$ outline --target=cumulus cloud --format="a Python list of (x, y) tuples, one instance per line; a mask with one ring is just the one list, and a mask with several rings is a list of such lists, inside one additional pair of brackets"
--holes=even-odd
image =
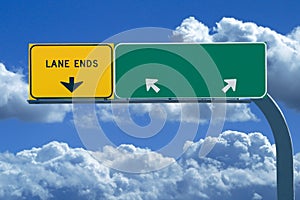
[(210, 42), (212, 41), (212, 37), (211, 36), (209, 33), (210, 29), (205, 25), (201, 22), (197, 21), (194, 17), (191, 17), (184, 20), (183, 21), (180, 26), (176, 28), (176, 29), (173, 33), (173, 39), (177, 41), (179, 40), (187, 42)]
[(21, 74), (12, 72), (6, 69), (4, 64), (0, 63), (0, 81), (1, 79), (0, 88), (0, 94), (1, 92), (0, 101), (0, 119), (13, 118), (17, 118), (26, 121), (51, 122), (59, 122), (63, 120), (67, 112), (71, 111), (71, 107), (67, 105), (30, 105), (26, 102), (28, 94), (28, 86), (23, 79), (25, 77)]
[[(0, 153), (0, 199), (7, 199), (129, 199), (212, 199), (217, 200), (250, 199), (276, 199), (276, 165), (275, 148), (266, 137), (259, 133), (245, 133), (233, 131), (224, 131), (218, 139), (209, 137), (204, 140), (214, 140), (218, 141), (213, 149), (206, 157), (198, 158), (198, 152), (204, 141), (186, 143), (186, 152), (176, 161), (146, 149), (124, 144), (116, 148), (108, 146), (101, 152), (103, 159), (109, 159), (116, 166), (123, 166), (139, 170), (166, 162), (172, 163), (168, 167), (154, 172), (137, 174), (125, 173), (106, 167), (105, 163), (94, 158), (90, 152), (80, 148), (71, 148), (66, 143), (52, 142), (41, 147), (22, 151), (16, 154), (6, 153)], [(295, 157), (295, 171), (296, 193), (299, 194), (300, 188), (300, 156), (298, 153)]]
[(287, 104), (287, 105), (300, 111), (300, 95), (299, 91), (300, 85), (300, 81), (299, 77), (300, 73), (300, 27), (297, 27), (288, 34), (287, 35), (283, 35), (267, 27), (260, 26), (252, 22), (245, 22), (232, 18), (222, 18), (216, 25), (216, 27), (210, 28), (205, 25), (193, 17), (189, 17), (183, 21), (181, 25), (172, 33), (175, 40), (178, 40), (190, 42), (266, 42), (267, 44), (268, 81), (268, 90), (271, 95)]
[(253, 121), (257, 121), (259, 120), (251, 110), (250, 107), (246, 104), (235, 104), (231, 103), (233, 104), (227, 104), (226, 120), (230, 122), (238, 122)]
[(204, 106), (203, 107), (202, 113), (206, 113), (201, 116), (199, 105), (182, 103), (183, 104), (174, 103), (156, 104), (146, 103), (144, 104), (138, 104), (126, 105), (122, 104), (109, 106), (111, 105), (98, 106), (99, 110), (98, 111), (100, 119), (104, 121), (108, 121), (113, 120), (117, 121), (121, 123), (128, 123), (128, 116), (134, 117), (138, 117), (142, 116), (147, 115), (152, 118), (161, 119), (166, 119), (170, 121), (181, 122), (179, 121), (190, 123), (196, 123), (200, 118), (200, 122), (204, 122), (208, 119), (204, 118), (209, 116), (209, 108)]
[(101, 160), (105, 161), (105, 165), (110, 167), (114, 169), (117, 169), (128, 172), (140, 173), (152, 171), (162, 168), (171, 164), (175, 162), (175, 159), (167, 157), (155, 152), (151, 151), (147, 149), (138, 148), (133, 145), (129, 144), (125, 144), (115, 148), (111, 146), (106, 146), (103, 148), (103, 152), (95, 152), (92, 154), (97, 160)]
[[(190, 123), (198, 123), (203, 124), (208, 123), (211, 118), (214, 107), (213, 104), (209, 103), (194, 104), (192, 103), (176, 103), (154, 104), (149, 103), (147, 104), (140, 104), (126, 105), (122, 104), (116, 105), (99, 105), (97, 113), (100, 119), (105, 122), (114, 120), (120, 123), (127, 123), (130, 121), (129, 117), (136, 117), (148, 115), (152, 119), (169, 120), (167, 121)], [(258, 119), (248, 106), (247, 104), (233, 104), (222, 104), (226, 110), (224, 117), (226, 121), (231, 122), (258, 121)]]

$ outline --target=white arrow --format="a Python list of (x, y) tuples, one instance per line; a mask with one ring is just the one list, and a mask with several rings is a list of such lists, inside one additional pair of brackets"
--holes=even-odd
[(159, 80), (157, 79), (151, 79), (147, 78), (145, 79), (146, 85), (146, 90), (149, 91), (151, 87), (157, 94), (160, 90), (160, 88), (159, 88), (154, 84)]
[(228, 83), (227, 84), (222, 90), (225, 94), (231, 87), (234, 92), (236, 89), (236, 85), (237, 79), (224, 79), (224, 82)]

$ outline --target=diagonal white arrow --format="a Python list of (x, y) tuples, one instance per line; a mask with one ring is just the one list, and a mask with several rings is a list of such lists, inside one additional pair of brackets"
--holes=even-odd
[(236, 89), (236, 87), (237, 79), (224, 79), (224, 83), (225, 82), (228, 84), (224, 87), (223, 88), (222, 90), (225, 94), (231, 87), (234, 92)]
[(160, 88), (159, 88), (154, 84), (159, 80), (157, 79), (152, 79), (146, 78), (145, 80), (146, 86), (146, 90), (149, 91), (151, 87), (157, 94), (160, 90)]

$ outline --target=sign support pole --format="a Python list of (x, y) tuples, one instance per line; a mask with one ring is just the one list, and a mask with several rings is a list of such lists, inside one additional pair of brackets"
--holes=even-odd
[(293, 165), (293, 151), (291, 139), (290, 132), (286, 123), (284, 116), (276, 103), (268, 93), (263, 99), (251, 99), (260, 109), (264, 114), (272, 130), (275, 141), (276, 147), (276, 154), (277, 176), (277, 200), (294, 200), (294, 188)]

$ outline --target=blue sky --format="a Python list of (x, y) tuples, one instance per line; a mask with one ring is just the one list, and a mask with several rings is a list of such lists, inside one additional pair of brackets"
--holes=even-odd
[[(46, 148), (58, 149), (65, 148), (64, 145), (51, 144), (51, 141), (64, 142), (73, 148), (84, 147), (74, 125), (72, 113), (69, 106), (50, 105), (50, 107), (38, 105), (27, 107), (27, 103), (21, 94), (26, 93), (28, 71), (27, 67), (28, 59), (28, 43), (87, 43), (100, 42), (116, 34), (133, 28), (150, 27), (161, 27), (176, 30), (178, 35), (185, 41), (210, 41), (233, 40), (240, 36), (237, 30), (246, 26), (243, 22), (251, 22), (255, 30), (251, 33), (243, 30), (247, 35), (255, 40), (261, 38), (270, 40), (272, 45), (270, 59), (271, 67), (275, 66), (275, 70), (270, 73), (270, 92), (278, 103), (286, 118), (291, 132), (295, 153), (300, 152), (300, 123), (300, 98), (296, 91), (300, 86), (300, 81), (292, 82), (300, 71), (300, 65), (294, 63), (291, 57), (283, 55), (275, 51), (281, 41), (283, 46), (292, 42), (292, 47), (299, 51), (300, 30), (296, 31), (296, 27), (300, 26), (300, 17), (299, 13), (300, 1), (262, 1), (258, 0), (232, 1), (210, 1), (202, 2), (197, 0), (183, 1), (178, 0), (172, 1), (73, 1), (7, 1), (0, 6), (0, 62), (6, 69), (0, 67), (4, 81), (0, 85), (0, 91), (4, 94), (2, 99), (0, 98), (0, 152), (10, 152), (15, 153), (50, 143)], [(230, 109), (231, 114), (225, 124), (223, 130), (231, 130), (245, 133), (260, 132), (273, 144), (274, 142), (270, 128), (259, 109), (253, 103), (242, 108), (235, 108)], [(114, 122), (108, 112), (106, 117), (101, 115), (108, 110), (100, 106), (98, 118), (106, 131), (113, 134), (115, 144), (132, 143), (137, 147), (146, 147), (155, 150), (171, 138), (163, 136), (149, 140), (131, 140), (124, 136), (118, 136), (121, 132)], [(161, 135), (175, 133), (179, 125), (176, 112), (170, 107), (166, 106), (167, 113), (171, 120), (167, 121)], [(150, 122), (146, 108), (137, 107), (131, 111), (136, 124), (145, 125)], [(196, 139), (203, 138), (209, 123), (201, 124)], [(290, 64), (293, 65), (295, 72), (293, 77), (289, 78), (292, 69), (283, 69)], [(244, 115), (236, 116), (232, 114), (234, 110), (241, 113), (245, 111)], [(206, 34), (207, 40), (197, 37)], [(259, 32), (260, 26), (265, 27), (264, 32)], [(201, 31), (196, 34), (192, 34), (193, 30)], [(209, 32), (205, 33), (205, 27), (209, 28)], [(227, 23), (233, 26), (226, 29)], [(278, 72), (284, 75), (277, 78)], [(123, 121), (121, 117), (115, 121)], [(295, 61), (300, 58), (298, 53)], [(231, 20), (223, 20), (224, 17)], [(150, 106), (150, 110), (156, 108)], [(208, 109), (204, 105), (203, 110)], [(184, 158), (181, 162), (187, 162)], [(282, 66), (279, 71), (278, 66)], [(285, 75), (285, 71), (290, 72)], [(6, 82), (10, 83), (7, 87)]]

